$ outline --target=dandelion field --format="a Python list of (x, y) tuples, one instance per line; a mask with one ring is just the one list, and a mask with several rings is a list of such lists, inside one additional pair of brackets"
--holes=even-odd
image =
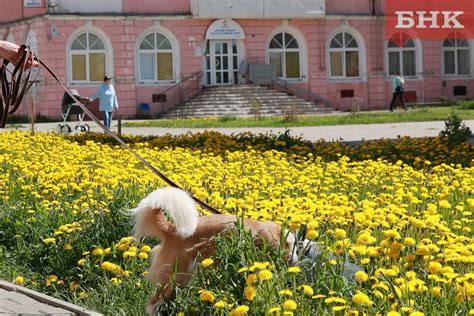
[[(319, 243), (336, 256), (336, 260), (322, 256), (317, 264), (306, 261), (295, 267), (289, 267), (278, 249), (254, 249), (252, 238), (243, 229), (238, 236), (217, 236), (218, 252), (198, 265), (196, 277), (189, 287), (177, 289), (175, 300), (162, 306), (162, 314), (199, 315), (458, 315), (474, 314), (474, 239), (473, 235), (474, 183), (472, 148), (465, 144), (448, 150), (439, 139), (430, 147), (407, 139), (392, 148), (390, 154), (375, 143), (364, 152), (350, 153), (347, 148), (332, 147), (323, 157), (301, 145), (291, 151), (260, 148), (255, 139), (245, 147), (226, 150), (203, 140), (203, 148), (156, 145), (151, 142), (133, 144), (139, 153), (185, 189), (224, 212), (260, 220), (271, 220), (295, 230), (305, 223), (307, 227), (306, 237)], [(137, 241), (131, 238), (132, 220), (127, 210), (132, 208), (148, 193), (165, 185), (121, 147), (96, 140), (65, 138), (54, 134), (0, 133), (0, 202), (0, 277), (4, 279), (109, 315), (143, 315), (146, 302), (155, 289), (145, 281), (150, 250), (158, 241), (150, 239)], [(366, 270), (357, 274), (354, 282), (346, 282), (339, 274), (344, 257)], [(312, 271), (312, 277), (304, 276), (308, 270)]]

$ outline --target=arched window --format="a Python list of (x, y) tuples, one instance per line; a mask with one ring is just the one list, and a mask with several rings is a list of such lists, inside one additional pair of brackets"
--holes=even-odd
[(444, 75), (469, 75), (471, 70), (470, 58), (470, 46), (468, 40), (461, 35), (461, 34), (457, 32), (450, 35), (443, 43), (443, 53)]
[(388, 59), (388, 72), (389, 76), (393, 76), (400, 72), (402, 76), (410, 76), (412, 77), (417, 76), (416, 47), (414, 40), (410, 38), (407, 34), (403, 33), (398, 33), (389, 40), (387, 45)]
[(301, 77), (300, 47), (295, 37), (289, 33), (282, 32), (275, 35), (271, 40), (269, 46), (269, 62), (275, 65), (276, 71), (276, 77), (288, 79), (300, 79)]
[(140, 81), (174, 81), (173, 48), (171, 43), (167, 36), (161, 33), (154, 32), (143, 37), (139, 44), (139, 75)]
[(84, 32), (75, 37), (71, 44), (70, 50), (71, 62), (71, 76), (72, 82), (98, 82), (102, 81), (107, 72), (107, 64), (106, 59), (107, 57), (105, 43), (98, 35), (90, 32)]
[(331, 39), (329, 47), (330, 65), (330, 77), (335, 78), (357, 78), (361, 76), (360, 71), (360, 53), (359, 44), (354, 36), (347, 32), (339, 32)]

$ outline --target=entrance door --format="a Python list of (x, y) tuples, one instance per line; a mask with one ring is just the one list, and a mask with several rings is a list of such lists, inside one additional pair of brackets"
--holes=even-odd
[(238, 52), (236, 40), (208, 40), (206, 44), (205, 60), (206, 72), (206, 85), (230, 85), (238, 83)]

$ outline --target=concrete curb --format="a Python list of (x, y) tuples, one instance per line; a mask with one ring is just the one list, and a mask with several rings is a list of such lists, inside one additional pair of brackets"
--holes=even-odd
[[(60, 300), (32, 290), (4, 281), (0, 281), (0, 315), (66, 315), (89, 316), (102, 316), (102, 314), (95, 312), (86, 310), (86, 309)], [(2, 303), (2, 296), (4, 301), (8, 301), (9, 305)]]

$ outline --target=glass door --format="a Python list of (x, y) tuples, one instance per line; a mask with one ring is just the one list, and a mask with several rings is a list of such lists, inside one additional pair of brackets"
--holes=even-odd
[(238, 56), (237, 43), (233, 41), (208, 40), (206, 46), (205, 58), (206, 70), (206, 85), (230, 85), (238, 82)]

